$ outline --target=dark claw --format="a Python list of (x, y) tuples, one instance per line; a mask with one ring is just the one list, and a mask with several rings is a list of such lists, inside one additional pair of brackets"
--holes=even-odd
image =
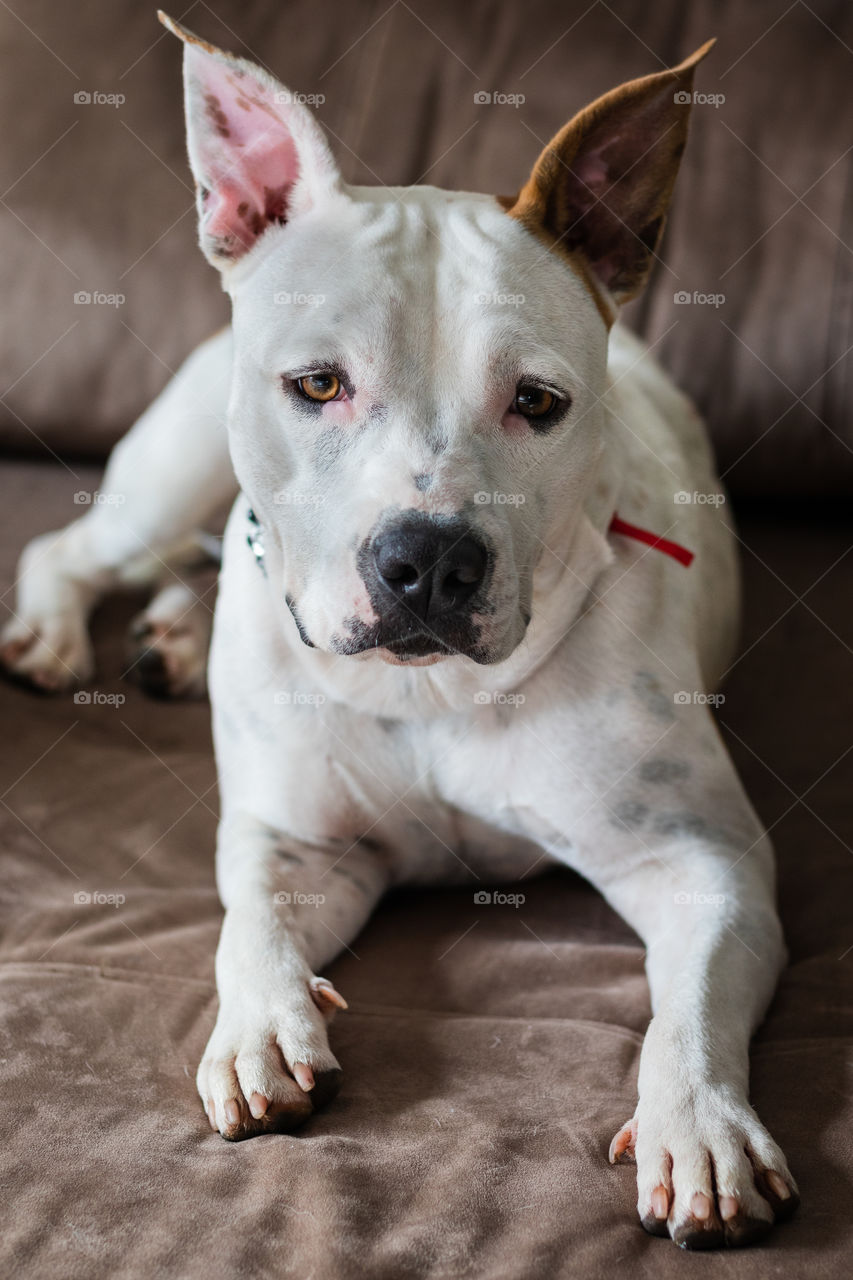
[(308, 1095), (315, 1110), (323, 1106), (338, 1094), (341, 1085), (343, 1074), (341, 1068), (334, 1068), (315, 1074), (315, 1085)]
[(727, 1243), (736, 1247), (740, 1247), (753, 1244), (765, 1238), (772, 1228), (773, 1223), (762, 1219), (754, 1219), (739, 1213), (725, 1222), (725, 1231)]
[(667, 1237), (669, 1234), (667, 1219), (662, 1220), (650, 1214), (641, 1219), (642, 1226), (647, 1233), (661, 1237)]
[(712, 1220), (706, 1224), (692, 1217), (683, 1224), (677, 1228), (673, 1236), (674, 1243), (681, 1248), (694, 1251), (699, 1250), (710, 1250), (725, 1247), (725, 1234), (722, 1228)]

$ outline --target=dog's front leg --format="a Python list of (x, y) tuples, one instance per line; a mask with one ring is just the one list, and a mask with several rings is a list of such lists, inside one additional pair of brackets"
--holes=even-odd
[(750, 1036), (766, 1010), (784, 959), (784, 945), (773, 899), (772, 852), (766, 835), (745, 854), (716, 845), (696, 829), (663, 846), (607, 888), (609, 898), (645, 939), (653, 1015), (641, 1055), (638, 1110), (611, 1143), (611, 1161), (633, 1156), (637, 1164), (639, 1214), (646, 1229), (691, 1249), (746, 1243), (766, 1233), (774, 1219), (789, 1215), (797, 1204), (797, 1190), (782, 1153), (748, 1103), (748, 1048)]
[(336, 1009), (347, 1005), (331, 983), (319, 975), (325, 965), (354, 938), (386, 886), (386, 876), (377, 850), (358, 845), (329, 848), (293, 840), (245, 814), (235, 814), (220, 825), (217, 859), (219, 887), (226, 911), (215, 963), (220, 1012), (198, 1071), (197, 1086), (212, 1127), (230, 1140), (295, 1128), (338, 1090), (341, 1071), (328, 1043), (327, 1026)]

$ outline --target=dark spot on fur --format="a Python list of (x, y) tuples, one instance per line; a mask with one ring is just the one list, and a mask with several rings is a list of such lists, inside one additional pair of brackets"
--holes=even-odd
[(413, 478), (416, 489), (420, 492), (424, 492), (429, 488), (433, 481), (433, 477), (432, 473), (418, 473)]
[(658, 718), (663, 720), (672, 721), (676, 719), (672, 696), (666, 692), (663, 685), (658, 676), (653, 673), (645, 671), (638, 671), (635, 677), (632, 686), (633, 691), (651, 713)]
[(691, 771), (687, 762), (663, 758), (644, 760), (638, 770), (638, 776), (643, 781), (651, 783), (667, 783), (686, 779)]
[(230, 133), (227, 116), (221, 107), (219, 98), (215, 94), (209, 93), (204, 95), (205, 110), (208, 117), (219, 135), (223, 137), (230, 137)]
[(654, 828), (656, 833), (663, 836), (699, 838), (731, 844), (733, 839), (722, 827), (698, 814), (688, 810), (662, 813), (655, 818)]
[(626, 827), (633, 830), (641, 825), (649, 814), (649, 807), (640, 801), (632, 800), (624, 800), (613, 807), (611, 821), (618, 827)]

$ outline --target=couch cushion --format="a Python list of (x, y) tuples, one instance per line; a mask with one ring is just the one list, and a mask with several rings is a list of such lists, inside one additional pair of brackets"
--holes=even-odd
[[(342, 1095), (296, 1136), (267, 1136), (232, 1147), (210, 1132), (195, 1092), (193, 1076), (216, 1013), (213, 960), (221, 914), (212, 877), (216, 798), (206, 704), (157, 704), (122, 682), (122, 629), (135, 604), (119, 600), (96, 618), (99, 699), (42, 699), (0, 682), (0, 832), (5, 863), (0, 918), (0, 1042), (5, 1208), (0, 1268), (6, 1274), (61, 1278), (175, 1276), (454, 1277), (609, 1277), (629, 1257), (634, 1276), (683, 1276), (685, 1260), (671, 1244), (644, 1235), (635, 1217), (634, 1171), (606, 1164), (609, 1138), (633, 1111), (640, 1044), (650, 1014), (640, 943), (588, 885), (566, 872), (527, 882), (523, 908), (475, 906), (471, 890), (409, 892), (390, 897), (329, 974), (351, 1002), (331, 1031), (345, 1073)], [(752, 1053), (753, 1103), (788, 1155), (804, 1197), (800, 1214), (756, 1252), (704, 1257), (702, 1274), (715, 1280), (771, 1275), (795, 1280), (846, 1275), (853, 1238), (846, 1189), (851, 1177), (849, 1070), (853, 1037), (849, 751), (851, 712), (849, 601), (853, 585), (849, 527), (796, 525), (788, 516), (743, 520), (747, 613), (744, 646), (727, 683), (720, 718), (753, 800), (772, 831), (779, 853), (781, 907), (792, 959)], [(66, 521), (74, 490), (95, 486), (95, 471), (20, 463), (9, 468), (17, 501), (0, 507), (0, 586), (8, 607), (15, 549), (23, 538)], [(117, 906), (87, 895), (121, 895)]]

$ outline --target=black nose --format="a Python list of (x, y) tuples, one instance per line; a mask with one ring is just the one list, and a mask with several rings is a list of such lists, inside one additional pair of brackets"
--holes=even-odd
[(474, 535), (469, 526), (460, 521), (438, 519), (417, 513), (403, 518), (380, 534), (373, 542), (373, 558), (381, 584), (419, 618), (426, 621), (458, 611), (471, 600), (485, 576), (488, 557), (485, 547)]

